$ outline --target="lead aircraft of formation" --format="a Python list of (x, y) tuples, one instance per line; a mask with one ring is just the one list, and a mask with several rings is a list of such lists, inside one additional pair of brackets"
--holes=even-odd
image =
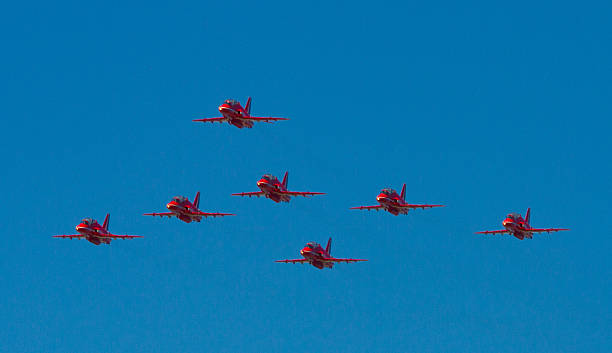
[(403, 184), (402, 190), (400, 196), (394, 189), (388, 188), (383, 189), (376, 198), (380, 205), (351, 207), (350, 209), (369, 210), (385, 210), (394, 215), (403, 214), (407, 214), (412, 209), (416, 209), (421, 208), (421, 209), (437, 207), (442, 207), (445, 205), (416, 204), (410, 204), (406, 203), (405, 198), (406, 184)]
[(170, 212), (154, 213), (145, 213), (144, 215), (150, 216), (171, 217), (176, 217), (182, 221), (190, 224), (192, 221), (199, 222), (201, 221), (202, 217), (212, 217), (233, 216), (235, 214), (225, 213), (215, 213), (203, 212), (198, 209), (200, 197), (200, 192), (198, 191), (192, 204), (185, 196), (175, 196), (166, 206)]
[(132, 235), (119, 235), (111, 234), (108, 229), (109, 223), (109, 214), (107, 214), (102, 226), (95, 219), (89, 218), (83, 219), (76, 227), (76, 231), (80, 234), (62, 235), (57, 235), (52, 237), (57, 238), (70, 238), (85, 239), (96, 245), (105, 244), (110, 244), (111, 240), (116, 239), (121, 239), (142, 238), (142, 236)]
[(532, 228), (530, 225), (530, 208), (528, 208), (526, 213), (525, 220), (519, 213), (511, 213), (503, 220), (502, 224), (505, 229), (501, 230), (488, 231), (476, 232), (476, 234), (510, 234), (521, 240), (525, 238), (533, 239), (533, 233), (548, 233), (552, 232), (565, 231), (570, 230), (565, 228)]
[(278, 260), (274, 262), (283, 263), (309, 263), (318, 269), (329, 268), (331, 269), (335, 263), (342, 262), (348, 263), (355, 262), (368, 261), (365, 259), (353, 259), (335, 258), (331, 256), (331, 236), (324, 250), (321, 245), (315, 242), (308, 242), (300, 252), (300, 254), (305, 258), (301, 259), (294, 259)]
[(219, 112), (221, 113), (222, 117), (209, 118), (192, 120), (196, 122), (210, 122), (212, 123), (217, 122), (221, 123), (226, 122), (239, 128), (252, 128), (255, 121), (256, 122), (261, 122), (272, 123), (275, 121), (290, 120), (286, 118), (270, 117), (255, 117), (250, 115), (251, 105), (251, 97), (249, 97), (245, 106), (244, 109), (238, 101), (231, 99), (225, 100), (218, 108)]

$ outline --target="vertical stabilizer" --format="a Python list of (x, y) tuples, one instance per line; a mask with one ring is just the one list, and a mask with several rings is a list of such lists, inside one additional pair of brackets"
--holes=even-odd
[(104, 221), (102, 226), (104, 229), (108, 231), (109, 221), (109, 214), (107, 214)]
[(402, 187), (401, 193), (400, 195), (400, 199), (405, 202), (405, 198), (406, 184), (404, 183)]
[(331, 255), (331, 248), (332, 238), (330, 237), (327, 243), (326, 247), (325, 251), (326, 249), (327, 254)]
[(246, 111), (248, 115), (250, 115), (251, 105), (251, 97), (248, 97), (245, 107), (245, 111)]
[(199, 208), (200, 193), (199, 190), (196, 194), (196, 195), (194, 199), (193, 205), (197, 208)]
[(530, 224), (530, 208), (528, 208), (526, 214), (525, 218), (525, 222), (528, 224)]
[(286, 189), (288, 186), (288, 171), (287, 171), (284, 176), (283, 179), (282, 184)]

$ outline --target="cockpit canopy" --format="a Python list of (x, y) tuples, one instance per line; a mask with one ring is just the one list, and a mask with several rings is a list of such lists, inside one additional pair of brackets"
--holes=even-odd
[(266, 174), (262, 176), (262, 179), (269, 181), (274, 181), (276, 179), (273, 175), (269, 174)]
[(306, 247), (312, 249), (314, 249), (318, 247), (319, 246), (321, 246), (318, 243), (314, 242), (310, 242), (306, 244)]
[(235, 105), (237, 102), (236, 100), (232, 99), (228, 99), (224, 101), (224, 104), (227, 104), (231, 106)]
[(173, 197), (172, 201), (174, 201), (178, 203), (183, 203), (188, 200), (187, 199), (187, 198), (183, 196), (177, 196)]
[(98, 222), (92, 218), (85, 218), (80, 222), (85, 225), (90, 226), (98, 225)]
[(394, 189), (390, 188), (386, 188), (381, 191), (381, 192), (386, 195), (391, 196), (392, 196), (397, 193)]
[(512, 213), (508, 214), (507, 218), (514, 220), (522, 220), (522, 218), (520, 214), (516, 213)]

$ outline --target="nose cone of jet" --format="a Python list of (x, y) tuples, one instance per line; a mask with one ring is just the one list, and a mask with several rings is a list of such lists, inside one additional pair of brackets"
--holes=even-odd
[(513, 223), (514, 222), (510, 219), (505, 219), (502, 223), (503, 226), (505, 227)]
[(381, 201), (386, 200), (388, 199), (387, 195), (381, 193), (381, 194), (378, 195), (376, 199), (380, 202)]
[(225, 104), (220, 105), (218, 108), (218, 110), (222, 113), (223, 111), (231, 109), (229, 105), (224, 103)]
[(269, 184), (267, 180), (263, 179), (262, 179), (257, 182), (257, 186), (260, 187), (266, 185), (268, 185)]
[(301, 251), (300, 249), (300, 254), (304, 256), (310, 253), (312, 251), (308, 248), (307, 247), (303, 248)]
[(176, 208), (176, 203), (174, 202), (169, 202), (166, 206), (168, 210), (172, 210)]
[(78, 224), (75, 228), (77, 232), (79, 232), (87, 228), (88, 227), (83, 224), (84, 223), (79, 223), (81, 224)]

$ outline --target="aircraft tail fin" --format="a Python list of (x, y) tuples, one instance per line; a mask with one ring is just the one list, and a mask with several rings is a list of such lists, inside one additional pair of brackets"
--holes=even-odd
[(288, 186), (288, 171), (287, 171), (284, 176), (283, 179), (282, 184), (286, 189)]
[(197, 208), (199, 208), (200, 193), (199, 190), (196, 194), (196, 195), (194, 199), (193, 205)]
[(327, 249), (325, 249), (328, 254), (331, 255), (331, 250), (332, 238), (330, 237), (327, 243), (326, 248)]
[(251, 105), (251, 97), (248, 97), (245, 107), (245, 111), (250, 115)]
[(108, 231), (109, 221), (109, 215), (108, 212), (103, 223), (102, 227), (106, 230)]
[(525, 222), (528, 224), (530, 224), (530, 208), (528, 208), (526, 214), (525, 218)]
[(405, 194), (406, 188), (406, 184), (404, 183), (402, 187), (402, 188), (401, 192), (400, 197), (402, 201), (405, 201)]

